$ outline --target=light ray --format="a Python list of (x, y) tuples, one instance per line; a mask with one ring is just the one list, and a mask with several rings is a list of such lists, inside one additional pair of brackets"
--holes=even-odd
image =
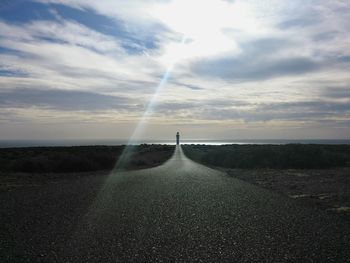
[[(173, 69), (178, 59), (173, 59), (169, 64), (158, 85), (152, 97), (148, 103), (146, 109), (132, 134), (129, 139), (128, 142), (119, 158), (113, 170), (114, 171), (119, 169), (123, 169), (128, 163), (133, 152), (134, 147), (139, 141), (145, 125), (148, 119), (153, 113), (155, 109), (158, 96), (164, 87), (167, 83)], [(180, 49), (184, 45), (187, 39), (184, 34), (180, 43)]]

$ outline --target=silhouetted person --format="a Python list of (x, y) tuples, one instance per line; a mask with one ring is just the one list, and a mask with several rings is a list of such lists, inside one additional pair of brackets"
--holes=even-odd
[(180, 143), (180, 137), (179, 132), (177, 132), (176, 137), (176, 144), (179, 145)]

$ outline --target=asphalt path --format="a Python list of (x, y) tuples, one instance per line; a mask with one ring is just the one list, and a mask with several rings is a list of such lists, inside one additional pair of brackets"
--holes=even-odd
[(337, 216), (242, 181), (228, 176), (221, 172), (196, 163), (186, 158), (180, 147), (177, 147), (172, 158), (157, 168), (125, 172), (118, 171), (106, 176), (90, 176), (74, 179), (55, 181), (38, 187), (30, 186), (20, 190), (0, 193), (0, 262), (349, 262), (350, 254), (349, 248), (350, 233), (349, 222)]

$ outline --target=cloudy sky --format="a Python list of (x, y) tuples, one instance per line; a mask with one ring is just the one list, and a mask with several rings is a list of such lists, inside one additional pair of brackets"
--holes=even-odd
[(127, 139), (146, 113), (140, 137), (147, 139), (170, 139), (178, 130), (187, 139), (278, 139), (283, 138), (292, 139), (311, 138), (350, 139), (350, 3), (346, 0), (317, 1), (309, 0), (231, 0), (127, 0), (1, 0), (0, 5), (0, 139), (99, 139), (110, 138)]

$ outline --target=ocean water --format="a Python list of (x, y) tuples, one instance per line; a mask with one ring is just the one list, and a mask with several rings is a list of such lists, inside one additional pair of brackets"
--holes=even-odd
[[(127, 140), (117, 140), (109, 139), (107, 140), (0, 140), (0, 148), (19, 147), (61, 146), (77, 146), (100, 145), (125, 145), (129, 143)], [(236, 144), (282, 144), (280, 145), (287, 144), (295, 143), (304, 144), (345, 144), (350, 145), (350, 140), (289, 140), (283, 139), (267, 140), (269, 139), (261, 140), (254, 139), (248, 140), (188, 140), (184, 139), (186, 140), (181, 140), (181, 144), (198, 144), (213, 145)], [(132, 144), (140, 144), (144, 143), (151, 144), (161, 144), (174, 145), (176, 140), (144, 140), (142, 141), (133, 142)]]

